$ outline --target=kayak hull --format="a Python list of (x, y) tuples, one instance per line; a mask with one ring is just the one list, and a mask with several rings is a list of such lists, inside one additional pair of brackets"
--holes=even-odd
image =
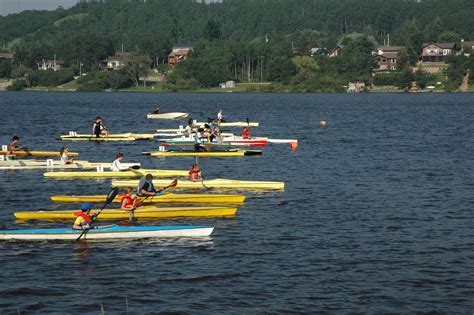
[[(195, 203), (214, 204), (218, 203), (237, 204), (242, 204), (245, 200), (245, 195), (203, 194), (180, 194), (168, 193), (166, 194), (149, 197), (143, 200), (142, 203)], [(101, 203), (106, 200), (106, 195), (78, 196), (63, 196), (51, 196), (51, 200), (54, 202), (59, 202), (66, 203), (70, 202), (79, 203), (86, 202)], [(120, 203), (120, 197), (116, 197), (112, 202)]]
[[(0, 169), (12, 170), (33, 169), (49, 169), (47, 170), (56, 169), (94, 169), (100, 167), (107, 169), (111, 169), (111, 163), (105, 162), (94, 162), (82, 161), (78, 160), (73, 163), (69, 164), (63, 165), (57, 160), (51, 160), (51, 163), (45, 160), (10, 160), (6, 161), (0, 161)], [(125, 167), (140, 166), (140, 163), (122, 163), (121, 165)]]
[(62, 140), (74, 140), (78, 141), (83, 140), (106, 141), (122, 141), (116, 139), (122, 139), (133, 138), (136, 140), (143, 140), (152, 139), (156, 136), (151, 133), (137, 133), (130, 132), (126, 133), (121, 133), (111, 134), (106, 137), (96, 137), (96, 135), (88, 134), (61, 135), (60, 138)]
[(188, 113), (180, 112), (169, 112), (171, 113), (152, 114), (147, 114), (147, 118), (150, 119), (182, 119), (187, 118), (189, 114)]
[[(203, 237), (211, 235), (213, 228), (204, 226), (123, 226), (113, 225), (107, 227), (87, 230), (89, 231), (83, 234), (82, 240), (120, 239), (156, 238), (177, 237)], [(34, 229), (12, 230), (4, 230), (0, 231), (0, 240), (76, 240), (82, 234), (83, 230), (76, 230), (69, 228), (52, 228), (50, 229)]]
[[(201, 182), (193, 182), (186, 180), (178, 180), (177, 185), (174, 189), (204, 189), (210, 188), (231, 189), (253, 189), (276, 190), (284, 190), (284, 182), (255, 181), (246, 181), (226, 179), (212, 179), (210, 180), (205, 180)], [(112, 180), (112, 186), (117, 187), (134, 187), (138, 185), (138, 180)], [(154, 180), (153, 182), (156, 187), (165, 186), (169, 184), (169, 182), (165, 180)]]
[(144, 152), (148, 155), (153, 156), (169, 156), (167, 157), (174, 156), (186, 156), (209, 157), (227, 157), (240, 156), (259, 155), (263, 154), (261, 150), (240, 150), (236, 151), (223, 151), (205, 152), (183, 151), (170, 151)]
[[(155, 219), (181, 217), (215, 217), (234, 216), (238, 209), (234, 207), (164, 207), (160, 208), (151, 206), (144, 206), (146, 207), (137, 208), (134, 212), (133, 217), (143, 219)], [(46, 210), (44, 211), (22, 211), (14, 212), (15, 218), (21, 220), (73, 220), (77, 217), (73, 214), (81, 210)], [(100, 220), (118, 220), (129, 219), (131, 212), (117, 209), (108, 209), (102, 211), (100, 214)], [(100, 210), (92, 210), (91, 215), (97, 214)]]
[[(35, 151), (21, 150), (17, 150), (19, 151), (15, 151), (14, 156), (24, 156), (43, 157), (59, 157), (60, 155), (59, 151)], [(68, 152), (68, 156), (70, 157), (74, 157), (79, 155), (79, 153), (75, 152)], [(0, 155), (6, 155), (8, 151), (0, 151)]]
[(78, 172), (69, 171), (67, 172), (47, 172), (43, 174), (45, 177), (56, 178), (136, 178), (143, 177), (147, 174), (151, 174), (155, 177), (171, 177), (188, 176), (188, 171), (180, 170), (152, 170), (142, 169), (144, 170), (122, 171), (106, 171), (96, 172), (92, 171)]

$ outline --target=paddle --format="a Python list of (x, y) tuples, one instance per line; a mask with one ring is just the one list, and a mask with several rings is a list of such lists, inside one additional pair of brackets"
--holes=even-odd
[[(106, 206), (112, 202), (117, 195), (119, 190), (117, 189), (119, 188), (115, 187), (111, 189), (108, 194), (106, 200), (104, 204), (97, 214), (92, 217), (97, 218)], [(86, 234), (90, 228), (86, 229), (85, 229), (76, 240), (77, 241), (79, 241), (80, 240), (82, 236)]]

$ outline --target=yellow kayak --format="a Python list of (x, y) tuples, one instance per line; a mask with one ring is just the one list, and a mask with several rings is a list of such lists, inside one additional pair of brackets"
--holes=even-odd
[[(144, 219), (168, 218), (177, 217), (200, 217), (223, 216), (234, 216), (238, 209), (234, 207), (163, 207), (145, 206), (136, 209), (134, 212), (134, 217)], [(76, 217), (73, 213), (80, 212), (80, 210), (47, 210), (43, 211), (26, 211), (14, 212), (15, 219), (28, 220), (69, 220), (73, 221)], [(131, 212), (118, 209), (106, 209), (101, 212), (98, 218), (100, 220), (115, 220), (128, 219)], [(91, 211), (91, 215), (98, 213), (98, 209)]]
[(210, 157), (226, 157), (239, 156), (243, 156), (245, 155), (245, 151), (238, 151), (216, 152), (195, 152), (191, 151), (187, 152), (183, 151), (164, 151), (160, 152), (159, 151), (155, 152), (143, 152), (143, 154), (153, 156), (162, 156), (166, 157), (175, 156), (187, 156)]
[[(22, 150), (19, 150), (15, 151), (14, 156), (24, 156), (43, 157), (59, 157), (60, 155), (59, 151), (36, 151)], [(69, 152), (66, 154), (70, 157), (74, 157), (79, 155), (79, 153), (75, 152)], [(6, 155), (8, 151), (0, 151), (0, 155)]]
[[(284, 182), (258, 181), (246, 181), (226, 179), (211, 179), (198, 182), (192, 182), (188, 180), (178, 180), (177, 186), (174, 188), (184, 188), (182, 189), (191, 188), (201, 189), (204, 188), (214, 188), (237, 189), (259, 189), (276, 190), (280, 190), (284, 189)], [(139, 184), (137, 180), (112, 180), (112, 186), (117, 187), (135, 187)], [(164, 186), (169, 185), (169, 180), (153, 180), (155, 187), (160, 187)]]
[[(142, 203), (214, 203), (242, 204), (245, 200), (245, 195), (206, 194), (184, 194), (166, 193), (166, 194), (154, 196), (146, 198), (138, 197), (143, 200)], [(64, 203), (69, 202), (79, 203), (86, 202), (101, 203), (106, 200), (106, 195), (75, 196), (55, 195), (50, 197), (53, 202), (60, 202)], [(116, 197), (113, 202), (120, 202), (121, 197)]]
[(60, 140), (67, 141), (98, 141), (102, 142), (115, 141), (130, 141), (143, 140), (143, 139), (132, 137), (101, 137), (89, 136), (91, 137), (83, 138), (80, 137), (76, 138), (72, 137), (68, 138), (59, 138)]
[(155, 177), (171, 177), (188, 176), (188, 171), (182, 170), (168, 170), (146, 169), (138, 169), (140, 170), (120, 171), (76, 171), (54, 172), (47, 172), (43, 174), (45, 177), (58, 178), (124, 178), (143, 177), (147, 174), (151, 174)]

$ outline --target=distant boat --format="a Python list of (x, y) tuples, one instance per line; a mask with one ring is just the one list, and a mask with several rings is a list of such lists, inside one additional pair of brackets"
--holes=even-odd
[(189, 114), (188, 113), (178, 112), (171, 112), (169, 113), (153, 114), (149, 114), (148, 113), (147, 118), (152, 119), (182, 119), (187, 118)]

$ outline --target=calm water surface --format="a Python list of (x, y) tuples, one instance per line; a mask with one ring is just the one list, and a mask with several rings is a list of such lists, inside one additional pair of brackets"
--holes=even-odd
[[(194, 224), (215, 226), (213, 237), (199, 239), (117, 241), (88, 243), (22, 242), (0, 242), (0, 314), (49, 314), (53, 313), (130, 314), (177, 312), (194, 314), (323, 313), (420, 313), (474, 314), (474, 233), (473, 204), (474, 94), (364, 94), (161, 94), (0, 92), (0, 143), (7, 144), (13, 134), (19, 134), (22, 144), (32, 149), (57, 150), (65, 144), (54, 139), (70, 131), (89, 132), (95, 116), (101, 115), (112, 132), (151, 132), (157, 128), (176, 127), (174, 122), (145, 119), (145, 114), (158, 105), (163, 111), (186, 111), (199, 121), (215, 115), (220, 107), (230, 121), (250, 119), (262, 125), (252, 133), (276, 138), (297, 138), (300, 147), (292, 152), (288, 145), (273, 145), (265, 148), (263, 156), (200, 160), (204, 178), (223, 177), (237, 179), (286, 181), (286, 191), (273, 193), (244, 192), (248, 198), (235, 218), (147, 221), (140, 224)], [(43, 170), (0, 171), (0, 228), (67, 226), (68, 222), (14, 222), (13, 210), (72, 209), (79, 205), (52, 204), (48, 197), (53, 194), (98, 194), (107, 192), (110, 184), (108, 180), (53, 180), (42, 177)], [(92, 161), (113, 161), (116, 152), (125, 152), (126, 161), (136, 161), (148, 168), (188, 169), (193, 162), (192, 158), (150, 158), (140, 153), (158, 148), (158, 141), (130, 143), (68, 143), (72, 151), (80, 151), (80, 158)], [(326, 129), (318, 126), (320, 118), (329, 121)]]

